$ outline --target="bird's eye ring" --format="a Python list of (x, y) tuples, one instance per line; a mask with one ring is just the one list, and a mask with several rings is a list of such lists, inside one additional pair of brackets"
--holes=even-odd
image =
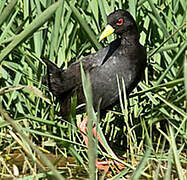
[(117, 25), (122, 25), (123, 23), (123, 19), (121, 17), (116, 24)]

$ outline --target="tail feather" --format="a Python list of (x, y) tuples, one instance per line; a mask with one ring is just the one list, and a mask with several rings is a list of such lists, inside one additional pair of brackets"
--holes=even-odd
[(55, 64), (48, 60), (44, 59), (43, 60), (47, 66), (47, 73), (46, 77), (44, 77), (43, 83), (48, 86), (50, 91), (57, 97), (58, 97), (62, 94), (62, 90), (63, 90), (61, 86), (62, 84), (62, 73), (63, 71), (55, 65)]

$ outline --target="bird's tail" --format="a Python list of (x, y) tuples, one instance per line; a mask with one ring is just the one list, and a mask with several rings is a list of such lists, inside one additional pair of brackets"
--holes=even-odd
[(52, 92), (54, 96), (59, 97), (61, 94), (62, 88), (61, 90), (62, 78), (62, 71), (63, 73), (62, 69), (58, 68), (55, 64), (50, 61), (51, 60), (42, 59), (45, 63), (47, 66), (47, 74), (43, 79), (43, 84), (44, 84), (50, 88), (48, 89)]

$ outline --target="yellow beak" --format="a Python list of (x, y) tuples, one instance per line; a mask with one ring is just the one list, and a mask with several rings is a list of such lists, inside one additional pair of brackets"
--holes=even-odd
[(102, 33), (99, 39), (99, 42), (110, 35), (114, 32), (114, 28), (110, 25), (107, 25), (105, 28), (105, 29)]

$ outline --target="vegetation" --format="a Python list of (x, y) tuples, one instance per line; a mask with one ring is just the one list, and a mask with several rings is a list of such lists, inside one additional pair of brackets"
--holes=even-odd
[[(187, 0), (131, 0), (127, 1), (121, 0), (60, 0), (56, 2), (52, 0), (0, 0), (0, 7), (0, 179), (8, 179), (13, 177), (19, 179), (44, 179), (48, 178), (57, 179), (95, 179), (100, 175), (101, 180), (107, 178), (116, 179), (150, 179), (177, 179), (184, 180), (187, 176), (187, 56), (185, 52), (187, 46), (186, 18)], [(60, 105), (41, 81), (46, 73), (46, 67), (41, 58), (46, 57), (62, 68), (67, 68), (69, 64), (103, 47), (98, 41), (98, 37), (106, 23), (106, 18), (108, 14), (119, 8), (127, 9), (135, 18), (141, 35), (140, 42), (147, 47), (148, 63), (144, 77), (138, 86), (128, 98), (119, 91), (120, 101), (120, 106), (116, 106), (112, 111), (108, 111), (106, 117), (101, 118), (93, 111), (89, 78), (82, 71), (82, 77), (84, 84), (84, 90), (87, 96), (87, 108), (90, 132), (95, 123), (108, 152), (102, 150), (97, 142), (89, 138), (90, 146), (86, 148), (77, 125), (85, 115), (75, 115), (76, 97), (72, 100), (72, 110), (70, 121), (65, 121), (60, 115)], [(113, 165), (108, 172), (96, 173), (95, 166), (95, 158), (94, 154), (98, 153), (98, 158), (108, 160), (113, 158), (108, 147), (107, 142), (111, 145), (115, 152), (124, 156), (120, 162), (126, 166), (126, 170), (120, 171)], [(105, 46), (116, 37), (111, 36), (104, 42)]]

